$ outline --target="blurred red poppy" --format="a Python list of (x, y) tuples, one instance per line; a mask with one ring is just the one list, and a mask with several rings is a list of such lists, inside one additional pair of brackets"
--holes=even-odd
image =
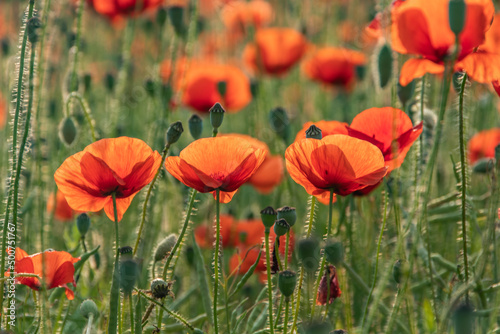
[(116, 194), (116, 199), (118, 220), (120, 220), (136, 194), (146, 185), (151, 182), (161, 163), (161, 156), (141, 140), (127, 137), (120, 137), (111, 139), (103, 139), (89, 145), (82, 151), (67, 158), (55, 173), (54, 178), (59, 189), (63, 194), (71, 208), (78, 211), (95, 212), (104, 209), (109, 219), (114, 220), (112, 193)]
[(470, 140), (468, 144), (468, 154), (470, 163), (474, 163), (482, 158), (495, 158), (495, 147), (500, 145), (500, 128), (493, 128), (495, 129), (485, 130), (480, 132), (474, 135)]
[(61, 191), (56, 191), (55, 197), (53, 192), (49, 195), (47, 203), (47, 213), (51, 214), (54, 209), (54, 216), (57, 220), (62, 221), (68, 221), (73, 219), (75, 212), (69, 205)]
[[(392, 46), (394, 50), (402, 54), (419, 55), (423, 58), (414, 58), (409, 60), (403, 65), (400, 75), (400, 82), (404, 87), (415, 78), (421, 77), (426, 73), (439, 74), (444, 72), (444, 60), (454, 53), (455, 37), (449, 26), (448, 6), (449, 0), (437, 0), (433, 1), (421, 0), (403, 1), (399, 6), (394, 7), (392, 13)], [(494, 79), (500, 78), (498, 69), (488, 73), (482, 71), (490, 62), (481, 54), (473, 51), (484, 42), (486, 33), (493, 19), (494, 7), (491, 0), (466, 0), (466, 19), (464, 29), (459, 35), (460, 48), (454, 70), (466, 69), (469, 75), (476, 80), (482, 82), (490, 82)]]
[(266, 155), (266, 151), (262, 149), (253, 147), (251, 142), (241, 137), (228, 135), (228, 136), (198, 139), (182, 150), (179, 157), (168, 157), (165, 162), (165, 166), (168, 172), (187, 186), (193, 188), (202, 193), (212, 192), (215, 198), (217, 189), (220, 190), (220, 202), (225, 203), (229, 203), (240, 186), (246, 182), (260, 166), (264, 160)]
[(210, 62), (195, 62), (191, 62), (185, 75), (182, 99), (183, 104), (188, 106), (199, 112), (208, 113), (209, 109), (217, 102), (222, 103), (228, 112), (236, 112), (242, 109), (251, 101), (252, 97), (250, 89), (250, 82), (248, 78), (238, 67), (231, 65), (223, 65)]
[[(75, 269), (73, 265), (81, 259), (79, 258), (74, 258), (68, 253), (64, 251), (47, 251), (43, 252), (43, 260), (44, 267), (42, 267), (42, 253), (37, 253), (29, 256), (24, 250), (16, 247), (15, 264), (15, 274), (34, 274), (39, 276), (44, 282), (47, 289), (59, 287), (64, 287), (66, 291), (66, 295), (69, 300), (74, 299), (74, 292), (66, 286), (70, 282), (76, 287), (74, 276)], [(35, 277), (16, 277), (16, 284), (23, 284), (35, 290), (39, 290), (41, 286), (40, 280)], [(9, 278), (9, 271), (4, 275)]]
[(307, 42), (304, 36), (296, 30), (289, 28), (277, 28), (276, 27), (259, 29), (256, 33), (254, 43), (246, 45), (244, 52), (243, 58), (248, 68), (256, 72), (262, 72), (272, 75), (279, 75), (284, 74), (303, 57), (307, 48)]
[(306, 122), (296, 136), (295, 141), (296, 142), (306, 138), (305, 132), (308, 130), (311, 125), (314, 125), (320, 129), (321, 129), (323, 138), (330, 135), (337, 134), (348, 134), (347, 128), (348, 124), (343, 122), (335, 121), (328, 121), (322, 120), (318, 122)]
[(302, 69), (307, 76), (311, 79), (325, 84), (331, 86), (339, 86), (348, 91), (352, 89), (356, 79), (356, 67), (364, 65), (366, 62), (366, 58), (364, 54), (356, 51), (343, 48), (326, 47), (316, 50), (303, 64)]
[(382, 108), (370, 108), (358, 114), (353, 120), (350, 126), (347, 127), (349, 136), (368, 141), (378, 147), (384, 156), (385, 164), (388, 168), (388, 173), (395, 169), (400, 167), (412, 145), (422, 132), (423, 128), (422, 121), (414, 128), (410, 118), (402, 110), (390, 107)]
[(228, 3), (223, 7), (221, 12), (222, 20), (227, 29), (227, 30), (231, 37), (237, 39), (243, 37), (249, 27), (259, 28), (263, 27), (272, 21), (274, 14), (271, 4), (269, 2), (262, 0), (258, 0), (244, 1), (238, 0), (236, 1), (232, 1)]
[(339, 134), (325, 137), (321, 140), (315, 139), (305, 139), (294, 143), (287, 148), (285, 154), (287, 170), (294, 181), (303, 186), (308, 193), (315, 196), (324, 201), (330, 199), (330, 189), (336, 194), (344, 196), (368, 186), (376, 184), (386, 175), (387, 169), (384, 163), (384, 158), (380, 150), (372, 144), (366, 141), (344, 135)]
[[(203, 224), (196, 227), (194, 231), (196, 241), (198, 245), (202, 248), (213, 248), (215, 240), (215, 219), (213, 223), (210, 227), (208, 224)], [(225, 214), (221, 214), (219, 222), (220, 222), (220, 233), (223, 247), (232, 247), (234, 244), (234, 218), (230, 215)]]
[(130, 16), (139, 14), (145, 11), (159, 7), (165, 0), (87, 0), (87, 2), (94, 10), (100, 14), (108, 17), (114, 19), (121, 16)]

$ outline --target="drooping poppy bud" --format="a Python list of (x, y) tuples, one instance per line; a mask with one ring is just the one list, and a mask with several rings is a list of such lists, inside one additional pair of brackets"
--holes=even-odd
[(285, 206), (283, 207), (278, 209), (277, 212), (277, 219), (285, 219), (288, 224), (291, 228), (295, 223), (297, 219), (297, 215), (296, 210), (294, 207)]
[(401, 283), (408, 277), (409, 273), (409, 265), (407, 261), (403, 260), (397, 260), (394, 265), (393, 268), (393, 277), (396, 282), (396, 283), (400, 284)]
[(413, 97), (415, 89), (415, 80), (412, 80), (408, 85), (404, 86), (402, 86), (398, 81), (397, 88), (397, 94), (400, 101), (403, 105), (404, 106), (406, 106), (408, 102)]
[(86, 213), (82, 213), (77, 217), (76, 222), (77, 228), (81, 236), (84, 237), (88, 231), (90, 227), (91, 223), (90, 218)]
[(109, 73), (106, 73), (104, 82), (107, 89), (109, 93), (113, 92), (115, 85), (115, 77), (111, 72), (107, 72)]
[(378, 65), (379, 83), (381, 88), (383, 88), (387, 85), (391, 78), (392, 72), (392, 61), (393, 63), (392, 55), (392, 51), (388, 44), (385, 44), (380, 50), (378, 56)]
[(188, 125), (191, 136), (196, 140), (200, 138), (202, 133), (203, 127), (202, 119), (201, 119), (198, 115), (194, 114), (189, 118)]
[(326, 305), (327, 301), (330, 305), (337, 298), (341, 296), (341, 292), (338, 281), (335, 266), (331, 265), (327, 265), (327, 267), (323, 276), (321, 279), (316, 300), (316, 305)]
[(277, 212), (270, 206), (268, 206), (260, 212), (262, 221), (267, 231), (268, 230), (273, 226), (273, 225), (276, 220), (277, 216)]
[(325, 247), (325, 254), (327, 261), (335, 265), (338, 265), (343, 262), (344, 252), (343, 246), (341, 242), (337, 240), (330, 240)]
[(276, 108), (272, 109), (269, 116), (270, 122), (272, 128), (278, 135), (281, 138), (286, 142), (288, 138), (289, 134), (289, 119), (287, 114), (285, 110), (281, 106)]
[(316, 238), (306, 238), (301, 240), (297, 244), (297, 250), (298, 256), (304, 267), (308, 272), (314, 272), (317, 268), (319, 264), (320, 256), (320, 252), (319, 243)]
[(290, 228), (290, 226), (285, 219), (279, 219), (275, 221), (274, 226), (274, 231), (278, 237), (285, 235), (289, 230)]
[(166, 22), (167, 18), (168, 15), (167, 10), (165, 7), (161, 7), (157, 10), (156, 15), (156, 23), (161, 27), (163, 27)]
[(27, 24), (27, 28), (28, 40), (33, 44), (37, 42), (38, 42), (39, 36), (38, 30), (42, 27), (42, 23), (40, 19), (38, 17), (34, 16), (28, 20)]
[(163, 260), (170, 253), (174, 246), (177, 241), (177, 235), (175, 234), (170, 234), (170, 235), (163, 239), (158, 245), (156, 249), (154, 258), (155, 262), (157, 262)]
[(279, 273), (278, 282), (278, 287), (283, 296), (288, 300), (293, 293), (295, 289), (297, 280), (296, 273), (292, 271), (288, 270)]
[(185, 32), (185, 28), (183, 16), (184, 16), (184, 8), (180, 6), (173, 6), (168, 9), (168, 12), (170, 20), (170, 21), (174, 29), (177, 36), (183, 36)]
[(91, 89), (92, 79), (92, 75), (90, 73), (86, 73), (83, 75), (83, 79), (84, 89), (86, 93), (90, 91)]
[(175, 144), (173, 143), (177, 142), (184, 130), (183, 129), (182, 123), (179, 121), (175, 121), (177, 122), (172, 123), (169, 127), (166, 134), (166, 141), (168, 145)]
[(306, 138), (309, 138), (321, 140), (322, 138), (322, 130), (313, 124), (306, 130)]
[(78, 131), (77, 124), (76, 126), (76, 121), (71, 117), (65, 117), (61, 122), (59, 125), (59, 137), (62, 142), (68, 147), (72, 145), (77, 135)]
[(473, 174), (474, 173), (478, 173), (482, 174), (487, 173), (493, 170), (495, 165), (495, 159), (487, 158), (482, 158), (478, 160), (477, 160), (472, 167)]
[(99, 311), (96, 304), (93, 300), (89, 299), (87, 299), (80, 304), (80, 312), (86, 319), (90, 318), (91, 313), (95, 319), (99, 316)]

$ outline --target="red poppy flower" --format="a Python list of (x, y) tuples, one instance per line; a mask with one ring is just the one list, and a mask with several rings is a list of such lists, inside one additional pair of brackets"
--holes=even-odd
[(307, 42), (304, 36), (295, 30), (290, 28), (264, 28), (257, 31), (255, 35), (255, 40), (254, 44), (248, 44), (245, 48), (243, 56), (246, 65), (255, 72), (262, 72), (273, 75), (278, 75), (286, 73), (289, 69), (299, 61), (305, 53), (307, 46)]
[(91, 212), (100, 211), (103, 207), (109, 219), (114, 220), (112, 193), (116, 194), (117, 213), (120, 220), (136, 194), (146, 185), (151, 182), (161, 163), (161, 156), (141, 140), (127, 137), (120, 137), (111, 139), (103, 139), (89, 145), (82, 151), (66, 159), (55, 173), (54, 178), (59, 189), (63, 194), (71, 208), (78, 211)]
[[(210, 62), (191, 62), (185, 75), (184, 90), (182, 97), (183, 104), (188, 106), (199, 112), (208, 113), (209, 109), (217, 102), (222, 103), (228, 112), (236, 112), (242, 109), (251, 101), (252, 97), (250, 89), (250, 82), (248, 78), (238, 67), (231, 65), (223, 65)], [(225, 91), (223, 95), (218, 87), (222, 83), (225, 87)]]
[[(69, 253), (62, 251), (47, 251), (43, 252), (44, 269), (42, 266), (42, 253), (37, 253), (29, 256), (24, 250), (16, 247), (15, 264), (15, 270), (16, 274), (34, 274), (42, 278), (48, 290), (57, 287), (64, 287), (66, 290), (66, 295), (69, 300), (74, 299), (74, 292), (66, 286), (71, 283), (76, 287), (74, 276), (75, 269), (73, 265), (81, 259), (79, 258), (73, 258)], [(23, 284), (35, 290), (39, 290), (41, 286), (39, 279), (35, 277), (16, 277), (16, 284)], [(9, 277), (9, 271), (4, 276)]]
[(260, 28), (272, 21), (274, 14), (271, 4), (269, 2), (262, 0), (254, 0), (246, 2), (247, 1), (236, 0), (238, 1), (232, 1), (223, 7), (221, 12), (222, 20), (228, 31), (232, 37), (237, 39), (243, 37), (248, 27), (252, 26), (256, 28)]
[[(422, 58), (409, 59), (402, 67), (400, 77), (400, 82), (404, 87), (415, 78), (421, 77), (426, 73), (439, 74), (444, 72), (444, 62), (453, 52), (455, 44), (455, 36), (449, 26), (448, 6), (449, 0), (437, 0), (433, 1), (421, 0), (412, 0), (403, 2), (392, 10), (392, 46), (394, 50), (402, 54), (420, 55)], [(466, 16), (464, 29), (459, 35), (460, 49), (455, 70), (466, 68), (468, 73), (474, 78), (483, 76), (479, 72), (484, 66), (479, 66), (484, 60), (482, 55), (475, 54), (472, 58), (465, 59), (479, 46), (485, 41), (485, 32), (489, 29), (494, 13), (494, 7), (491, 0), (466, 0)], [(496, 78), (491, 78), (488, 82)]]
[[(194, 231), (196, 241), (198, 245), (202, 248), (213, 248), (215, 240), (215, 219), (212, 226), (205, 224), (197, 226)], [(220, 233), (223, 247), (230, 247), (234, 245), (234, 227), (235, 229), (234, 218), (230, 215), (222, 214), (219, 221), (220, 223)]]
[(328, 304), (331, 304), (337, 298), (341, 296), (341, 292), (338, 280), (335, 266), (331, 265), (328, 265), (327, 269), (321, 279), (316, 299), (316, 305), (326, 305), (328, 300)]
[(216, 189), (220, 189), (220, 203), (229, 203), (240, 186), (244, 184), (253, 174), (262, 163), (266, 155), (266, 151), (259, 148), (254, 148), (248, 140), (235, 136), (222, 136), (224, 137), (205, 138), (194, 141), (181, 152), (179, 157), (168, 157), (165, 162), (166, 169), (177, 179), (189, 187), (193, 188), (202, 193), (212, 192), (215, 199), (216, 193)]
[[(402, 111), (398, 109), (390, 107), (382, 108), (371, 108), (364, 111), (357, 115), (353, 120), (348, 130), (349, 136), (365, 140), (373, 144), (379, 148), (384, 156), (385, 163), (388, 168), (388, 172), (400, 167), (412, 145), (422, 132), (423, 128), (422, 122), (414, 127), (410, 118)], [(393, 148), (393, 143), (398, 146)]]
[(308, 193), (324, 200), (329, 199), (331, 188), (335, 194), (344, 196), (363, 188), (377, 183), (386, 175), (387, 169), (384, 163), (384, 158), (380, 150), (372, 144), (366, 141), (340, 134), (325, 137), (321, 140), (313, 139), (305, 139), (294, 143), (287, 148), (285, 154), (287, 170), (294, 181), (303, 186)]
[(325, 47), (315, 51), (312, 56), (303, 63), (302, 69), (307, 76), (311, 79), (332, 86), (339, 86), (348, 91), (352, 89), (356, 79), (356, 67), (366, 63), (366, 58), (364, 54), (356, 51), (343, 48)]
[(495, 128), (488, 130), (482, 131), (473, 136), (470, 140), (468, 144), (468, 154), (470, 163), (474, 163), (482, 158), (495, 158), (495, 147), (500, 145), (500, 128)]
[(54, 209), (54, 203), (55, 205), (54, 217), (58, 220), (61, 221), (68, 221), (74, 218), (75, 212), (69, 205), (61, 191), (57, 191), (55, 197), (53, 193), (49, 195), (47, 203), (47, 211), (50, 215)]
[(306, 138), (305, 132), (308, 130), (311, 125), (314, 125), (320, 129), (321, 129), (323, 138), (330, 135), (337, 134), (343, 134), (347, 135), (348, 133), (347, 128), (348, 124), (343, 122), (335, 121), (328, 121), (322, 120), (318, 122), (306, 122), (296, 136), (295, 141), (296, 142)]
[(147, 10), (153, 9), (160, 6), (164, 0), (87, 0), (88, 4), (97, 12), (110, 18), (114, 19), (121, 16), (130, 16), (139, 14)]

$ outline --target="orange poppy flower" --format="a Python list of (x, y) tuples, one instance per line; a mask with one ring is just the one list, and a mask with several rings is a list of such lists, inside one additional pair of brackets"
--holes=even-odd
[[(449, 26), (448, 6), (449, 0), (437, 0), (433, 1), (421, 0), (403, 1), (399, 6), (393, 8), (392, 15), (392, 46), (394, 50), (402, 54), (419, 55), (423, 57), (408, 60), (402, 67), (400, 75), (400, 82), (404, 87), (415, 78), (421, 77), (426, 73), (439, 74), (444, 72), (444, 60), (452, 54), (455, 44), (455, 36)], [(478, 72), (481, 68), (475, 68), (482, 59), (476, 55), (469, 59), (465, 60), (473, 51), (485, 41), (485, 32), (489, 29), (494, 13), (494, 7), (491, 0), (466, 0), (466, 16), (464, 28), (459, 37), (460, 49), (455, 70), (466, 67), (468, 72), (473, 78), (481, 76)]]
[(495, 147), (500, 145), (500, 128), (495, 128), (488, 130), (482, 131), (474, 135), (470, 140), (468, 144), (468, 154), (470, 163), (474, 163), (482, 158), (495, 158)]
[(356, 51), (343, 48), (325, 47), (315, 51), (312, 56), (303, 63), (302, 70), (309, 78), (315, 81), (321, 82), (327, 85), (344, 87), (347, 91), (351, 90), (356, 79), (356, 67), (366, 63), (366, 58), (364, 54)]
[(235, 38), (241, 37), (245, 34), (247, 27), (252, 26), (256, 28), (260, 28), (266, 25), (272, 21), (274, 14), (271, 4), (269, 2), (262, 0), (253, 0), (248, 2), (239, 0), (225, 4), (221, 12), (222, 20), (228, 31), (231, 35), (237, 37)]
[[(211, 226), (205, 224), (197, 226), (194, 231), (196, 241), (198, 245), (202, 248), (213, 248), (215, 240), (215, 220)], [(220, 233), (223, 247), (229, 247), (233, 246), (234, 242), (234, 218), (230, 215), (225, 214), (221, 214), (219, 222), (220, 222)]]
[(164, 0), (97, 0), (87, 0), (87, 3), (98, 13), (106, 16), (112, 19), (122, 16), (131, 16), (136, 15), (148, 10), (158, 7), (162, 4)]
[[(400, 167), (415, 140), (419, 137), (423, 130), (423, 126), (422, 122), (414, 127), (411, 120), (406, 113), (398, 109), (390, 107), (382, 108), (371, 108), (364, 111), (357, 115), (353, 120), (348, 130), (349, 136), (365, 140), (373, 144), (379, 148), (383, 154), (386, 166), (388, 167), (388, 173), (395, 169)], [(393, 142), (397, 144), (397, 147), (392, 148)]]
[(266, 151), (259, 148), (254, 148), (248, 140), (235, 136), (222, 136), (224, 137), (202, 138), (193, 142), (183, 150), (178, 157), (168, 157), (165, 162), (165, 166), (167, 170), (172, 175), (187, 186), (193, 188), (202, 193), (212, 192), (215, 198), (217, 189), (220, 190), (220, 203), (229, 203), (240, 186), (244, 184), (253, 174), (262, 163), (266, 155)]
[[(54, 203), (55, 205), (54, 217), (58, 220), (61, 221), (68, 221), (73, 219), (75, 212), (69, 205), (61, 191), (57, 191), (56, 196), (52, 193), (49, 195), (47, 203), (47, 211), (50, 215), (54, 209)], [(55, 197), (55, 201), (54, 198)]]
[(59, 189), (63, 194), (71, 208), (78, 211), (91, 212), (99, 211), (104, 208), (106, 215), (114, 221), (112, 194), (116, 194), (117, 213), (120, 220), (136, 194), (146, 185), (151, 182), (161, 163), (161, 156), (141, 140), (127, 137), (120, 137), (111, 139), (103, 139), (89, 145), (82, 151), (67, 158), (54, 174), (55, 181)]
[(323, 138), (330, 135), (337, 134), (343, 134), (347, 135), (348, 133), (347, 128), (348, 124), (343, 122), (335, 121), (328, 121), (322, 120), (318, 122), (306, 122), (296, 136), (295, 141), (296, 142), (306, 138), (305, 132), (308, 130), (311, 125), (314, 125), (320, 129), (321, 129)]
[(308, 193), (315, 196), (324, 201), (330, 198), (330, 188), (336, 194), (344, 196), (363, 188), (377, 183), (386, 175), (387, 169), (384, 163), (384, 158), (380, 150), (372, 144), (366, 141), (340, 134), (325, 137), (321, 140), (315, 139), (307, 139), (291, 144), (285, 152), (287, 170), (294, 181), (303, 186)]
[[(24, 250), (16, 247), (15, 264), (15, 270), (16, 274), (34, 274), (43, 279), (47, 289), (59, 287), (64, 287), (66, 291), (66, 295), (69, 300), (74, 299), (74, 292), (66, 286), (70, 282), (76, 287), (74, 276), (75, 269), (73, 265), (81, 259), (79, 258), (74, 258), (68, 253), (64, 251), (47, 251), (43, 252), (43, 259), (45, 268), (42, 268), (42, 253), (37, 253), (29, 256)], [(16, 284), (23, 284), (35, 290), (39, 290), (41, 286), (39, 279), (35, 277), (16, 277)], [(9, 271), (4, 275), (9, 278)]]
[(257, 31), (255, 35), (255, 40), (254, 44), (248, 44), (245, 48), (243, 55), (244, 63), (252, 70), (258, 72), (262, 72), (273, 75), (280, 75), (285, 73), (302, 58), (306, 51), (307, 47), (307, 42), (304, 36), (296, 30), (289, 28), (264, 28)]
[[(207, 62), (191, 62), (190, 66), (186, 73), (184, 84), (184, 90), (182, 98), (183, 104), (188, 106), (199, 112), (207, 113), (212, 106), (217, 102), (222, 103), (228, 112), (236, 112), (242, 109), (251, 101), (252, 97), (250, 89), (250, 82), (248, 78), (238, 67), (231, 65), (224, 65)], [(225, 93), (223, 96), (218, 88), (219, 83), (225, 83)]]

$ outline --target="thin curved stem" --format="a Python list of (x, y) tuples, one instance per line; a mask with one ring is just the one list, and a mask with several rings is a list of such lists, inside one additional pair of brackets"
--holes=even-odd
[(220, 216), (219, 218), (220, 210), (220, 191), (218, 188), (216, 191), (216, 241), (214, 253), (214, 290), (213, 303), (214, 325), (214, 329), (216, 334), (218, 334), (218, 330), (217, 303), (218, 296), (219, 274), (219, 265), (220, 239)]
[(271, 271), (270, 249), (269, 240), (270, 233), (270, 229), (266, 227), (265, 234), (266, 259), (267, 274), (268, 296), (269, 301), (268, 308), (269, 314), (270, 334), (274, 334), (273, 317), (273, 294), (272, 290)]
[(97, 139), (96, 138), (94, 123), (94, 120), (92, 119), (90, 107), (85, 99), (80, 93), (76, 92), (71, 92), (68, 96), (66, 100), (66, 110), (69, 111), (69, 108), (71, 100), (76, 99), (79, 103), (84, 113), (87, 123), (89, 126), (91, 132), (91, 136), (94, 143)]

